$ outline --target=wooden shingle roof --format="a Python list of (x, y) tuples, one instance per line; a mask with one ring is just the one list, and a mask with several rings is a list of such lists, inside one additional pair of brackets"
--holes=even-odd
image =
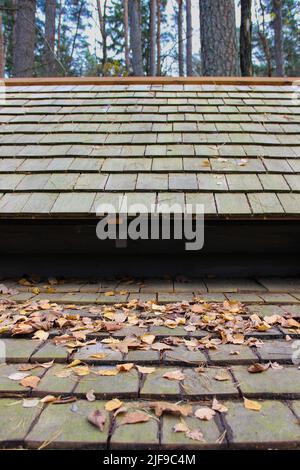
[(291, 83), (266, 81), (209, 83), (183, 82), (131, 83), (130, 79), (119, 83), (76, 81), (64, 84), (60, 81), (52, 84), (9, 82), (2, 95), (0, 114), (0, 217), (93, 217), (98, 202), (111, 201), (119, 195), (127, 195), (130, 202), (158, 203), (165, 200), (183, 203), (204, 203), (207, 217), (300, 217), (300, 105), (295, 96), (295, 88)]

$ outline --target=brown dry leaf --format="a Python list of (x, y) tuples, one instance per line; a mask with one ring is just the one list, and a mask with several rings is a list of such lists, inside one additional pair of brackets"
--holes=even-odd
[(119, 372), (127, 372), (131, 370), (134, 366), (134, 363), (128, 363), (124, 364), (118, 364), (116, 367)]
[(145, 334), (141, 336), (141, 341), (149, 345), (150, 345), (154, 342), (155, 338), (155, 335), (147, 334)]
[(251, 365), (250, 365), (247, 370), (251, 373), (260, 373), (265, 371), (269, 368), (269, 364), (265, 364), (255, 363)]
[(29, 376), (27, 377), (26, 377), (20, 381), (20, 384), (25, 387), (29, 387), (35, 389), (38, 385), (41, 379), (39, 377), (35, 376)]
[(47, 332), (43, 330), (39, 330), (37, 331), (36, 331), (32, 338), (32, 339), (36, 340), (43, 341), (47, 340), (49, 336), (49, 332)]
[(216, 414), (214, 410), (207, 407), (202, 407), (204, 408), (199, 408), (195, 411), (194, 415), (201, 420), (210, 421), (213, 417)]
[(95, 393), (94, 395), (94, 390), (92, 389), (90, 390), (86, 393), (86, 397), (89, 402), (92, 402), (96, 400)]
[(231, 378), (228, 371), (226, 370), (222, 370), (218, 372), (214, 378), (215, 380), (220, 381), (226, 381), (231, 380)]
[(214, 397), (212, 405), (212, 409), (221, 413), (224, 413), (228, 411), (228, 409), (225, 405), (221, 403), (215, 398)]
[(72, 368), (77, 366), (82, 363), (81, 362), (79, 359), (77, 359), (73, 361), (68, 365), (67, 364), (66, 369)]
[(185, 379), (185, 375), (179, 370), (174, 370), (176, 371), (171, 371), (164, 374), (163, 377), (164, 378), (170, 380), (179, 380), (177, 381), (183, 380)]
[(89, 422), (99, 429), (102, 432), (104, 430), (104, 426), (106, 421), (106, 413), (103, 411), (97, 410), (95, 410), (89, 414), (87, 418)]
[(155, 367), (151, 367), (141, 366), (136, 365), (137, 370), (141, 373), (144, 374), (150, 374), (154, 372), (155, 372), (156, 368)]
[(153, 350), (163, 351), (164, 350), (170, 350), (174, 349), (170, 346), (164, 343), (158, 342), (151, 345), (151, 346)]
[(108, 411), (114, 411), (121, 407), (124, 404), (118, 399), (114, 399), (109, 401), (108, 401), (105, 406), (105, 409)]
[(150, 420), (150, 416), (147, 414), (141, 411), (133, 411), (135, 412), (130, 412), (126, 414), (124, 418), (122, 419), (120, 423), (121, 425), (130, 424), (134, 424), (144, 422), (146, 422)]
[(203, 433), (199, 430), (198, 430), (194, 429), (196, 430), (189, 430), (185, 433), (186, 437), (196, 441), (205, 442), (203, 437)]
[(77, 398), (74, 396), (60, 396), (56, 398), (55, 399), (52, 403), (55, 404), (61, 404), (72, 403), (77, 401)]
[(185, 432), (189, 431), (189, 429), (187, 425), (184, 421), (182, 421), (174, 425), (173, 430), (175, 432)]
[(262, 407), (262, 405), (256, 401), (253, 401), (248, 399), (244, 397), (244, 405), (246, 409), (256, 411), (260, 411)]
[(105, 369), (94, 372), (94, 374), (101, 376), (116, 376), (119, 372), (120, 371), (116, 368), (114, 369)]
[(56, 397), (52, 395), (48, 395), (44, 397), (39, 401), (42, 403), (51, 403), (55, 401), (56, 399)]
[(160, 417), (163, 413), (168, 413), (180, 415), (185, 417), (191, 414), (192, 412), (192, 407), (189, 405), (179, 405), (172, 403), (161, 402), (157, 401), (159, 402), (153, 402), (149, 403), (149, 407), (155, 410), (156, 417)]

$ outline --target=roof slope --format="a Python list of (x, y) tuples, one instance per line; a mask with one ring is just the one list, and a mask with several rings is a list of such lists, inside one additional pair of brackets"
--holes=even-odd
[(8, 86), (0, 109), (0, 217), (65, 216), (81, 217), (94, 216), (97, 203), (111, 201), (119, 195), (128, 195), (130, 202), (158, 203), (165, 200), (183, 203), (204, 203), (206, 216), (265, 217), (300, 216), (300, 105), (293, 99), (294, 86), (184, 84), (88, 85)]

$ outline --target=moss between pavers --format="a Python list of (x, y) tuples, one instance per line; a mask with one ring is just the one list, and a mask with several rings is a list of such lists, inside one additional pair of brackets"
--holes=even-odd
[(2, 447), (7, 445), (11, 446), (19, 444), (23, 441), (33, 422), (40, 412), (41, 412), (42, 406), (38, 406), (34, 408), (23, 408), (23, 400), (18, 400), (14, 399), (0, 399), (0, 414), (1, 418), (0, 435), (0, 446)]
[(150, 412), (148, 408), (143, 406), (143, 402), (134, 402), (130, 403), (126, 403), (123, 405), (127, 408), (128, 412), (139, 411), (144, 411), (152, 417), (148, 422), (124, 425), (120, 425), (124, 415), (121, 414), (117, 416), (110, 442), (110, 449), (135, 449), (144, 448), (148, 449), (157, 448), (159, 445), (159, 419), (154, 414)]
[(167, 449), (180, 449), (184, 448), (184, 450), (205, 449), (212, 449), (225, 447), (226, 443), (218, 443), (217, 441), (220, 437), (222, 433), (219, 430), (214, 420), (208, 421), (201, 421), (196, 418), (189, 417), (182, 420), (192, 430), (197, 430), (201, 431), (205, 442), (198, 441), (187, 438), (183, 432), (174, 432), (173, 429), (175, 425), (181, 422), (180, 417), (170, 416), (164, 416), (162, 422), (161, 447)]
[[(210, 349), (207, 352), (209, 357), (209, 361), (213, 364), (219, 365), (236, 364), (250, 364), (254, 362), (258, 362), (258, 358), (253, 351), (253, 349), (244, 345), (224, 344), (220, 344), (216, 350)], [(236, 350), (239, 354), (230, 354)]]
[[(128, 372), (121, 372), (115, 376), (98, 376), (91, 374), (90, 375), (81, 377), (79, 382), (74, 391), (75, 394), (81, 394), (85, 395), (90, 389), (94, 390), (95, 396), (98, 398), (115, 398), (113, 397), (123, 398), (128, 397), (137, 398), (139, 387), (139, 378), (136, 370), (133, 369)], [(91, 370), (95, 371), (108, 369), (112, 367), (107, 366), (105, 367), (96, 367)]]
[(59, 377), (55, 374), (65, 369), (67, 364), (63, 365), (59, 364), (56, 364), (49, 369), (48, 369), (46, 373), (38, 385), (37, 389), (35, 390), (35, 394), (42, 396), (49, 394), (55, 395), (60, 394), (70, 394), (74, 388), (79, 378), (72, 374), (70, 377)]
[(163, 377), (164, 373), (171, 372), (177, 370), (176, 368), (170, 368), (165, 367), (157, 369), (154, 373), (149, 374), (145, 374), (145, 380), (141, 388), (140, 393), (141, 398), (166, 399), (174, 399), (179, 398), (180, 394), (180, 388), (179, 381), (175, 380), (169, 380)]
[(85, 401), (78, 401), (73, 403), (56, 405), (52, 404), (48, 405), (41, 415), (38, 421), (28, 435), (24, 444), (30, 448), (37, 448), (47, 441), (52, 441), (47, 448), (61, 448), (65, 449), (88, 448), (97, 448), (102, 449), (106, 448), (109, 426), (109, 417), (106, 411), (106, 422), (103, 432), (88, 422), (87, 417), (93, 410), (104, 410), (105, 403), (98, 401), (92, 403)]
[[(226, 369), (209, 367), (205, 369), (205, 372), (198, 372), (193, 369), (182, 369), (186, 377), (182, 386), (184, 394), (191, 398), (191, 397), (201, 399), (206, 398), (210, 398), (215, 396), (219, 398), (234, 397), (238, 397), (239, 395), (238, 390), (231, 378), (225, 381), (221, 381), (214, 378), (218, 375), (220, 375), (226, 371)], [(231, 374), (228, 372), (229, 378)]]
[[(7, 378), (12, 374), (20, 372), (18, 368), (21, 364), (16, 365), (12, 365), (0, 364), (0, 395), (2, 396), (5, 394), (13, 393), (15, 392), (23, 396), (27, 395), (30, 390), (30, 387), (23, 387), (19, 382), (21, 381), (17, 381)], [(28, 371), (29, 375), (41, 377), (45, 373), (44, 369), (39, 368)]]
[(230, 447), (245, 448), (249, 449), (262, 448), (274, 449), (299, 447), (300, 441), (300, 428), (295, 417), (288, 407), (284, 403), (273, 400), (258, 402), (263, 406), (259, 412), (246, 409), (243, 402), (224, 402), (224, 405), (228, 407), (228, 411), (224, 416), (225, 421), (230, 427), (230, 433), (227, 433), (230, 443)]
[(3, 339), (5, 347), (5, 358), (6, 362), (10, 362), (14, 363), (21, 362), (28, 362), (30, 358), (33, 353), (42, 343), (38, 341), (30, 339), (26, 339), (18, 338), (14, 339), (8, 338), (10, 339)]
[(274, 369), (270, 368), (262, 373), (249, 373), (247, 367), (237, 366), (233, 366), (231, 369), (238, 383), (238, 385), (242, 392), (247, 397), (254, 397), (269, 398), (273, 397), (296, 398), (300, 397), (300, 371), (297, 366), (286, 366), (282, 369)]

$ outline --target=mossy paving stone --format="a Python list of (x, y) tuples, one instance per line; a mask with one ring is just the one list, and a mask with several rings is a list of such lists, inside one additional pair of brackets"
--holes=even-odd
[(42, 413), (38, 421), (26, 438), (25, 445), (30, 448), (37, 448), (48, 441), (50, 442), (46, 449), (56, 448), (65, 449), (73, 449), (88, 448), (105, 449), (108, 437), (109, 421), (108, 413), (104, 411), (106, 413), (106, 420), (104, 428), (102, 432), (96, 427), (88, 422), (87, 418), (89, 414), (96, 410), (103, 411), (106, 403), (100, 401), (90, 402), (78, 400), (77, 402), (57, 405), (53, 404), (48, 405)]
[(12, 363), (21, 362), (28, 362), (30, 358), (33, 353), (42, 343), (39, 341), (29, 339), (18, 338), (12, 339), (3, 339), (5, 349), (4, 353), (6, 362)]
[(293, 346), (293, 341), (290, 342), (282, 340), (266, 340), (262, 346), (257, 349), (258, 353), (262, 361), (267, 362), (271, 361), (275, 361), (281, 363), (292, 363), (292, 357), (295, 350), (292, 346)]
[[(86, 395), (87, 391), (93, 390), (96, 397), (99, 398), (113, 398), (117, 396), (119, 398), (137, 398), (139, 387), (139, 378), (136, 369), (132, 369), (127, 372), (121, 372), (114, 376), (97, 376), (92, 373), (87, 376), (82, 376), (74, 391), (75, 394)], [(96, 367), (91, 370), (95, 371), (106, 370), (113, 368), (109, 366), (103, 367)]]
[(245, 338), (253, 337), (257, 338), (261, 340), (270, 339), (274, 339), (283, 338), (283, 335), (282, 330), (276, 327), (273, 327), (265, 331), (263, 331), (251, 330), (245, 333)]
[(300, 421), (300, 400), (295, 401), (291, 402), (292, 407), (298, 418)]
[[(210, 398), (215, 396), (219, 398), (234, 398), (239, 396), (239, 392), (234, 383), (229, 372), (225, 368), (207, 367), (204, 372), (198, 372), (192, 368), (182, 370), (185, 375), (185, 379), (182, 386), (184, 394), (190, 398), (191, 397), (199, 399)], [(229, 380), (219, 380), (215, 379), (216, 376), (225, 375), (225, 374), (229, 376)]]
[[(224, 344), (220, 344), (216, 350), (210, 349), (208, 351), (209, 361), (213, 364), (219, 365), (236, 364), (250, 364), (254, 362), (258, 362), (258, 358), (250, 347), (244, 345)], [(240, 354), (231, 354), (234, 352), (238, 352)]]
[(232, 371), (242, 392), (246, 397), (277, 398), (300, 398), (300, 370), (295, 366), (286, 366), (282, 369), (274, 369), (270, 368), (264, 372), (258, 373), (249, 373), (247, 367), (237, 366), (233, 366)]
[(56, 345), (50, 341), (48, 341), (37, 350), (31, 357), (31, 362), (47, 362), (53, 360), (56, 362), (67, 362), (69, 354), (67, 348), (63, 346)]
[(37, 389), (34, 391), (36, 395), (43, 396), (48, 394), (55, 395), (66, 394), (70, 394), (76, 385), (78, 381), (78, 377), (73, 373), (68, 377), (59, 377), (55, 374), (69, 369), (66, 369), (67, 364), (62, 365), (60, 364), (56, 364), (49, 369), (48, 369), (46, 373), (41, 380), (38, 385)]
[(38, 406), (33, 408), (23, 408), (23, 400), (18, 400), (15, 398), (11, 399), (0, 399), (0, 414), (1, 418), (0, 435), (0, 447), (9, 446), (11, 447), (22, 443), (30, 428), (33, 422), (40, 412), (41, 412), (42, 406)]
[(164, 367), (156, 369), (153, 373), (149, 374), (145, 374), (145, 380), (141, 388), (140, 394), (141, 398), (164, 399), (174, 399), (180, 395), (180, 385), (178, 380), (170, 380), (162, 376), (168, 372), (172, 372), (179, 369), (173, 368)]
[(143, 411), (151, 416), (150, 421), (139, 423), (122, 425), (121, 422), (125, 415), (121, 414), (117, 416), (112, 436), (110, 442), (110, 449), (156, 449), (159, 445), (159, 419), (151, 412), (147, 406), (147, 402), (134, 402), (130, 403), (123, 403), (128, 412)]
[[(96, 344), (89, 345), (82, 348), (77, 351), (74, 355), (74, 359), (78, 359), (85, 362), (90, 363), (98, 364), (103, 363), (110, 363), (118, 361), (122, 361), (122, 355), (119, 351), (115, 351), (111, 349), (101, 342), (97, 342)], [(106, 356), (99, 359), (91, 357), (98, 354), (106, 354)]]
[(129, 351), (127, 355), (125, 357), (125, 361), (127, 362), (131, 362), (149, 364), (158, 364), (160, 360), (160, 355), (158, 351), (153, 350), (149, 349), (150, 350), (133, 350)]
[[(9, 365), (5, 364), (0, 364), (0, 392), (1, 396), (6, 396), (11, 394), (16, 395), (26, 396), (31, 389), (27, 387), (20, 385), (20, 380), (15, 380), (9, 379), (9, 375), (21, 372), (18, 367), (22, 365), (20, 364), (17, 365), (13, 364)], [(45, 373), (45, 369), (41, 368), (37, 368), (32, 370), (26, 371), (30, 376), (36, 376), (41, 377)]]
[(252, 305), (247, 305), (246, 310), (249, 315), (256, 314), (260, 317), (262, 317), (274, 315), (281, 315), (281, 317), (284, 313), (284, 308), (288, 307), (286, 306), (270, 305), (265, 305), (251, 304)]
[(153, 326), (149, 328), (149, 333), (154, 335), (158, 337), (163, 336), (167, 336), (165, 337), (172, 336), (188, 336), (189, 334), (184, 328), (180, 327), (173, 328), (169, 328), (165, 326)]
[(176, 364), (180, 363), (185, 365), (188, 364), (195, 365), (200, 364), (208, 362), (205, 355), (201, 350), (194, 351), (190, 351), (185, 347), (181, 346), (177, 346), (173, 348), (175, 349), (165, 351), (163, 355), (163, 362), (166, 364)]
[(262, 406), (261, 411), (254, 411), (246, 409), (243, 402), (224, 402), (224, 405), (228, 408), (228, 412), (224, 416), (225, 421), (230, 428), (231, 432), (226, 434), (230, 443), (230, 447), (253, 449), (277, 449), (286, 448), (291, 449), (295, 447), (299, 449), (300, 439), (300, 428), (295, 417), (288, 407), (283, 403), (272, 399), (267, 401), (258, 401)]
[(165, 449), (182, 449), (186, 450), (207, 449), (215, 449), (225, 447), (225, 443), (218, 443), (217, 441), (220, 437), (222, 433), (219, 430), (214, 419), (207, 421), (200, 421), (199, 419), (191, 417), (183, 418), (183, 420), (191, 430), (199, 430), (203, 435), (204, 442), (193, 440), (185, 436), (185, 432), (174, 432), (173, 429), (175, 425), (181, 422), (179, 417), (168, 415), (169, 416), (164, 415), (162, 422), (162, 427), (161, 446)]

